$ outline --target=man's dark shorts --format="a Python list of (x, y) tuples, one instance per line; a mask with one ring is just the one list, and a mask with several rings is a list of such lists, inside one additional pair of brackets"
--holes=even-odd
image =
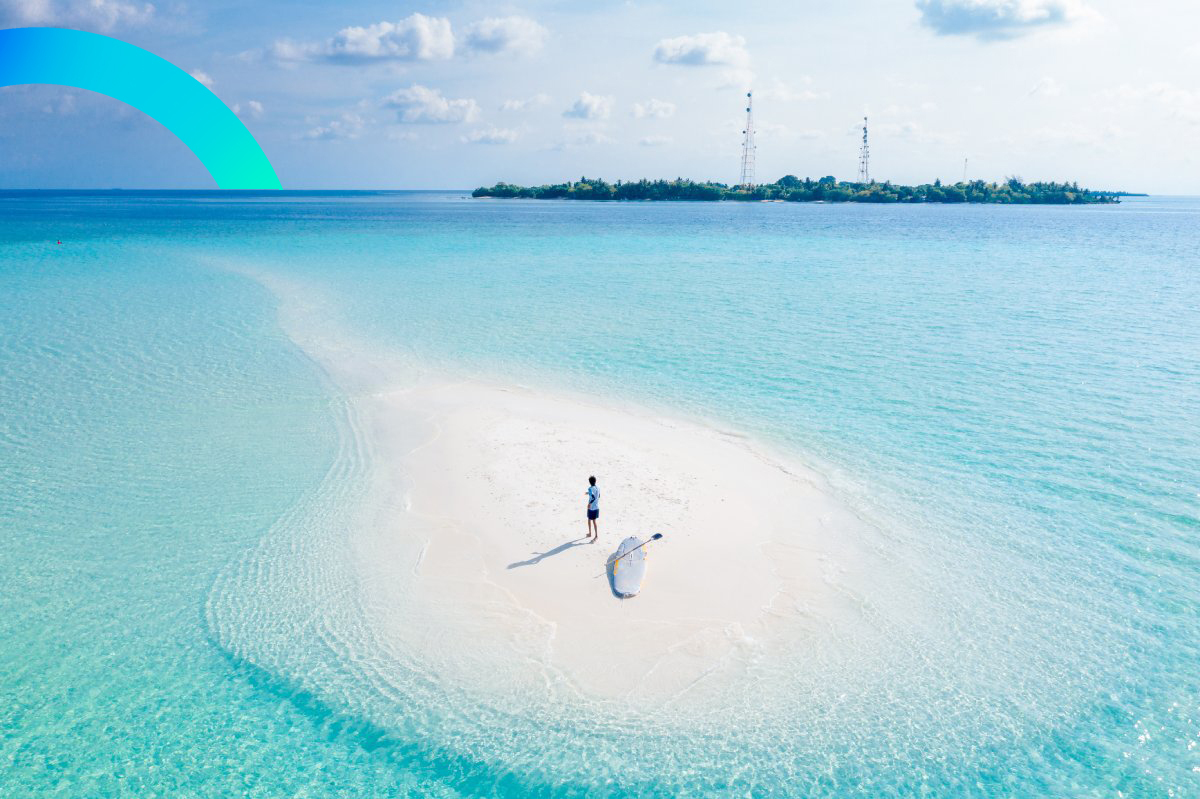
[(587, 516), (588, 520), (594, 520), (598, 519), (599, 513), (599, 509), (593, 510), (589, 509), (587, 512)]

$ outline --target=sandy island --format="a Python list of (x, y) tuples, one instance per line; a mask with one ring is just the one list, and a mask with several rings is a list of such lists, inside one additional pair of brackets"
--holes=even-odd
[[(695, 699), (702, 707), (717, 708), (721, 689), (759, 665), (782, 666), (777, 641), (803, 657), (808, 636), (838, 639), (864, 617), (864, 561), (871, 559), (858, 517), (839, 502), (818, 473), (745, 437), (710, 424), (612, 400), (431, 373), (428, 364), (372, 350), (320, 321), (325, 314), (319, 297), (271, 276), (254, 275), (281, 298), (284, 330), (346, 391), (353, 420), (342, 445), (367, 467), (349, 512), (318, 503), (320, 518), (298, 518), (305, 529), (282, 533), (245, 568), (245, 600), (264, 618), (282, 614), (274, 607), (295, 604), (276, 644), (257, 643), (264, 630), (243, 641), (235, 628), (231, 650), (262, 649), (258, 659), (271, 666), (299, 628), (312, 627), (388, 693), (404, 673), (464, 706), (527, 714), (532, 696), (543, 709), (573, 698), (611, 702), (638, 710)], [(623, 537), (665, 535), (650, 547), (641, 595), (623, 600), (613, 594), (605, 566)], [(596, 475), (602, 492), (599, 543), (584, 541), (587, 476)], [(345, 566), (313, 564), (308, 551), (328, 546), (324, 556)]]
[[(696, 423), (661, 417), (639, 409), (605, 406), (574, 397), (474, 382), (437, 381), (372, 396), (366, 416), (385, 494), (392, 491), (373, 534), (360, 538), (363, 569), (375, 575), (373, 607), (398, 607), (420, 595), (430, 602), (423, 629), (466, 642), (469, 653), (451, 654), (460, 647), (426, 638), (423, 649), (447, 648), (439, 674), (462, 669), (462, 679), (475, 681), (485, 671), (499, 683), (524, 681), (511, 672), (514, 662), (531, 664), (584, 694), (609, 698), (668, 699), (736, 662), (747, 666), (776, 618), (827, 620), (844, 599), (833, 578), (846, 567), (851, 547), (840, 533), (857, 521), (819, 487), (819, 477), (758, 450), (744, 438)], [(605, 567), (620, 541), (629, 534), (645, 538), (658, 531), (666, 537), (650, 545), (644, 591), (624, 601), (613, 594)], [(587, 476), (597, 475), (602, 492), (599, 542), (584, 540)], [(388, 619), (381, 616), (384, 634), (412, 640), (413, 615)], [(413, 535), (423, 540), (413, 560)]]

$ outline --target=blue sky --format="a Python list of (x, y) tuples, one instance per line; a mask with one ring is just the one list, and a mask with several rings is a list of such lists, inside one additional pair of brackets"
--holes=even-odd
[[(468, 188), (501, 180), (524, 183), (556, 182), (586, 174), (615, 179), (686, 176), (734, 183), (738, 176), (744, 91), (753, 87), (758, 125), (758, 180), (771, 181), (782, 175), (855, 177), (862, 115), (871, 116), (872, 176), (904, 183), (962, 179), (965, 159), (968, 178), (1074, 179), (1090, 187), (1200, 194), (1200, 6), (1194, 0), (1132, 3), (1107, 0), (868, 0), (840, 2), (524, 3), (272, 2), (92, 0), (0, 0), (0, 26), (53, 25), (106, 33), (147, 48), (199, 76), (241, 117), (265, 149), (286, 188)], [(210, 187), (211, 180), (188, 150), (155, 122), (115, 100), (58, 86), (0, 89), (0, 187)]]

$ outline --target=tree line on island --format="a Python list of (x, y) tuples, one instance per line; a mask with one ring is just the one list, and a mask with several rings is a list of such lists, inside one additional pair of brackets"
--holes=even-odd
[(490, 187), (481, 187), (472, 191), (472, 198), (495, 198), (567, 199), (605, 201), (747, 201), (919, 203), (1077, 204), (1116, 203), (1123, 192), (1103, 192), (1080, 188), (1077, 183), (1036, 182), (1027, 184), (1015, 176), (998, 183), (978, 180), (945, 185), (940, 181), (914, 186), (872, 181), (868, 183), (840, 182), (830, 175), (816, 180), (788, 175), (772, 183), (749, 188), (713, 182), (699, 182), (686, 179), (623, 181), (613, 183), (584, 177), (575, 182), (525, 187), (502, 182)]

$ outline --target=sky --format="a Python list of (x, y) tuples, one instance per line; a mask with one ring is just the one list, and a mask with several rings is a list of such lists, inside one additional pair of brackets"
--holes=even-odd
[[(195, 75), (237, 113), (265, 150), (285, 188), (469, 188), (501, 181), (532, 185), (598, 176), (609, 180), (682, 177), (738, 182), (746, 92), (753, 89), (757, 137), (757, 183), (789, 175), (856, 179), (863, 115), (869, 118), (872, 178), (902, 183), (983, 179), (1067, 180), (1100, 189), (1200, 195), (1200, 4), (1193, 0), (827, 0), (708, 2), (316, 2), (312, 0), (161, 0), (0, 0), (0, 27), (58, 26), (104, 33), (150, 50)], [(0, 89), (0, 188), (213, 188), (214, 182), (190, 151), (155, 121), (115, 99), (64, 86), (25, 86)]]

